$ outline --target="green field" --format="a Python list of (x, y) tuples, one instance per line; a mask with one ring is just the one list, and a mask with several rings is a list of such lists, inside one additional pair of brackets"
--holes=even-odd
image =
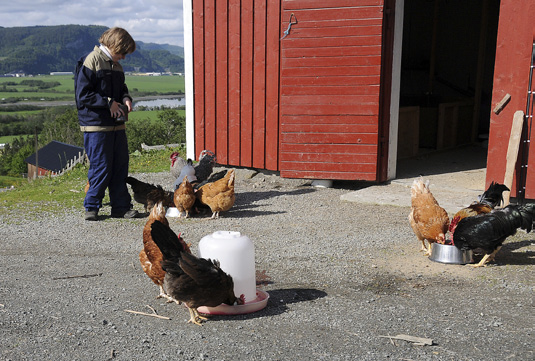
[(150, 76), (130, 75), (126, 75), (126, 82), (130, 92), (135, 96), (136, 92), (145, 92), (161, 94), (184, 94), (185, 90), (185, 82), (183, 76)]
[[(73, 77), (68, 75), (57, 75), (53, 76), (44, 76), (22, 77), (17, 78), (13, 77), (0, 77), (0, 100), (3, 102), (13, 102), (6, 100), (27, 101), (56, 100), (68, 100), (73, 98), (74, 90)], [(55, 82), (60, 84), (48, 89), (44, 89), (40, 90), (35, 87), (22, 84), (25, 81), (41, 81), (46, 83)]]
[[(146, 120), (144, 119), (156, 120), (157, 116), (160, 111), (158, 110), (150, 110), (146, 111), (134, 111), (128, 114), (129, 120)], [(177, 112), (181, 115), (185, 117), (185, 110), (178, 109)]]
[[(17, 101), (38, 101), (65, 100), (72, 101), (74, 98), (74, 81), (72, 75), (41, 75), (43, 76), (23, 77), (18, 78), (12, 77), (0, 77), (0, 102), (5, 103), (11, 103)], [(126, 81), (130, 91), (135, 98), (137, 92), (140, 95), (154, 95), (183, 94), (185, 89), (184, 80), (184, 76), (156, 76), (126, 75)], [(42, 81), (46, 83), (55, 82), (60, 84), (56, 86), (48, 89), (40, 89), (22, 84), (24, 81), (35, 80)]]
[[(0, 115), (25, 116), (39, 113), (42, 110), (33, 110), (28, 104), (28, 102), (36, 102), (45, 104), (48, 101), (63, 101), (74, 102), (74, 84), (72, 75), (54, 75), (52, 76), (41, 76), (14, 78), (15, 77), (0, 77), (0, 103), (6, 104), (5, 107), (0, 107)], [(135, 99), (138, 96), (148, 96), (183, 94), (185, 90), (184, 80), (184, 76), (153, 76), (127, 75), (126, 79), (130, 92)], [(60, 84), (50, 89), (35, 92), (29, 90), (33, 88), (21, 83), (25, 80), (35, 80), (42, 81), (46, 83), (56, 82)], [(136, 112), (136, 114), (132, 114), (132, 118), (143, 118), (147, 117), (155, 118), (155, 114), (137, 114), (142, 112)]]
[[(25, 136), (23, 135), (10, 135), (8, 136), (0, 136), (0, 144), (2, 144), (11, 143), (13, 140), (22, 136)], [(34, 136), (32, 135), (25, 135), (28, 136)]]

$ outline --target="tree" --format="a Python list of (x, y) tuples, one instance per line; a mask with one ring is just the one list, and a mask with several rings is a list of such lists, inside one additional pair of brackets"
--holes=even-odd
[(83, 134), (80, 130), (78, 119), (77, 110), (74, 108), (58, 109), (48, 108), (45, 116), (47, 120), (44, 123), (43, 130), (41, 131), (39, 139), (42, 144), (47, 144), (54, 140), (73, 145), (83, 147)]
[(176, 109), (164, 109), (158, 113), (156, 122), (148, 119), (134, 121), (134, 120), (127, 122), (127, 131), (129, 151), (141, 150), (141, 144), (155, 145), (181, 143), (185, 143), (186, 136), (185, 133), (185, 117), (180, 115)]
[(27, 172), (27, 165), (24, 160), (29, 156), (35, 152), (35, 141), (34, 137), (21, 137), (14, 139), (11, 143), (6, 145), (0, 158), (0, 175), (7, 175), (17, 177)]
[(176, 109), (164, 109), (158, 113), (157, 117), (165, 126), (167, 130), (165, 137), (166, 141), (166, 144), (175, 143), (185, 143), (186, 139), (186, 134), (185, 117), (180, 115)]

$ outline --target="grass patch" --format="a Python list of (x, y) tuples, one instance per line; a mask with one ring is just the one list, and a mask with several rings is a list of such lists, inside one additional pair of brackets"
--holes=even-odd
[(15, 139), (22, 137), (34, 137), (34, 135), (33, 134), (29, 134), (27, 135), (16, 135), (0, 136), (0, 144), (6, 144), (10, 143)]
[(134, 97), (137, 91), (150, 94), (181, 94), (185, 93), (185, 81), (183, 76), (146, 76), (126, 75), (126, 83), (130, 92)]
[(26, 180), (22, 178), (18, 177), (2, 176), (0, 176), (0, 188), (8, 188), (12, 186), (17, 187), (18, 187), (26, 182)]
[(0, 116), (4, 115), (11, 116), (15, 116), (24, 117), (32, 115), (36, 115), (42, 112), (43, 110), (31, 110), (11, 111), (1, 111), (2, 108), (0, 108)]
[(137, 151), (130, 154), (130, 164), (129, 171), (132, 173), (149, 173), (169, 171), (170, 169), (170, 163), (169, 156), (174, 151), (178, 151), (185, 160), (185, 147), (183, 148), (162, 150), (145, 152), (146, 151)]
[[(20, 183), (15, 185), (15, 189), (0, 193), (0, 217), (18, 211), (31, 212), (41, 210), (45, 210), (52, 213), (62, 210), (72, 208), (83, 208), (83, 202), (85, 195), (84, 190), (87, 180), (88, 167), (84, 165), (77, 165), (74, 169), (61, 176), (51, 177), (45, 177), (30, 181), (19, 177)], [(169, 157), (174, 150), (179, 151), (184, 158), (186, 149), (167, 149), (159, 151), (143, 152), (136, 151), (130, 155), (130, 173), (149, 173), (169, 171), (170, 162)], [(110, 201), (107, 194), (103, 203)]]

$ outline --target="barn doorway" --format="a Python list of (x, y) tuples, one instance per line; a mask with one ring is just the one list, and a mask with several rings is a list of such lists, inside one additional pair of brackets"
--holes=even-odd
[[(494, 65), (500, 2), (499, 0), (450, 1), (444, 0), (412, 0), (404, 2), (403, 39), (402, 46), (397, 159), (397, 177), (406, 173), (404, 166), (416, 158), (436, 153), (453, 152), (458, 156), (459, 150), (474, 153), (474, 146), (486, 147), (489, 132)], [(477, 153), (484, 158), (474, 164), (486, 164), (486, 149)], [(462, 165), (462, 158), (453, 160), (457, 167), (465, 170), (468, 165)]]

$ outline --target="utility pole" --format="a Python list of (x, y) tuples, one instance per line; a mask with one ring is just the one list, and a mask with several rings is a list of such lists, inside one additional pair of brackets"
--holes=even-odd
[(35, 152), (36, 156), (35, 167), (34, 179), (37, 179), (38, 177), (38, 171), (39, 167), (38, 158), (38, 140), (36, 126), (34, 127), (35, 143)]

